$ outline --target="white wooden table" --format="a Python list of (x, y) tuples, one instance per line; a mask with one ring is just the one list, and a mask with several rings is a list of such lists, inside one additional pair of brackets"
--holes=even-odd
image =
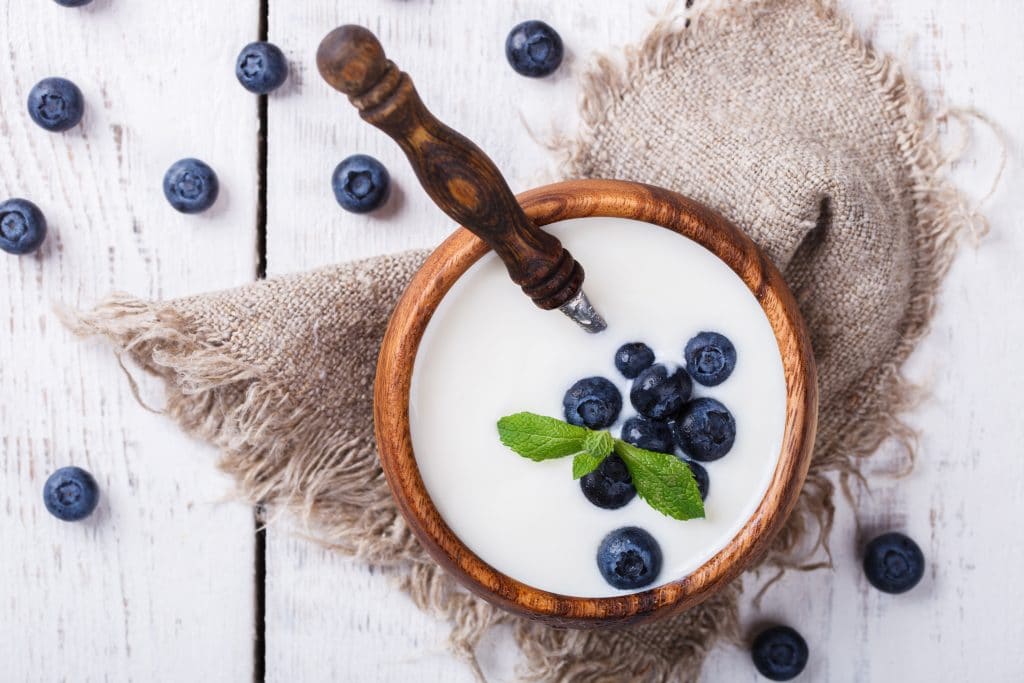
[[(146, 2), (99, 0), (79, 11), (44, 0), (5, 0), (0, 8), (0, 44), (8, 47), (0, 69), (0, 197), (25, 196), (40, 204), (51, 222), (51, 236), (38, 257), (0, 257), (0, 679), (14, 681), (245, 681), (263, 675), (270, 681), (471, 681), (468, 670), (444, 651), (445, 626), (421, 614), (380, 575), (273, 529), (258, 542), (251, 508), (224, 501), (230, 484), (211, 467), (216, 453), (138, 405), (107, 346), (75, 342), (49, 311), (55, 300), (83, 308), (115, 288), (159, 299), (242, 284), (257, 278), (261, 248), (270, 275), (439, 241), (452, 227), (424, 196), (395, 144), (359, 120), (344, 99), (321, 83), (312, 57), (321, 36), (339, 23), (358, 22), (373, 29), (439, 115), (482, 145), (520, 191), (553, 171), (552, 160), (525, 129), (574, 128), (575, 79), (593, 53), (638, 40), (651, 22), (646, 3), (617, 0), (407, 0), (262, 0)], [(932, 334), (911, 361), (908, 373), (933, 391), (911, 420), (923, 433), (915, 473), (857, 498), (857, 512), (840, 500), (833, 543), (835, 570), (786, 577), (744, 621), (783, 620), (805, 633), (812, 653), (806, 681), (1023, 680), (1024, 532), (1017, 507), (1024, 493), (1024, 424), (1016, 410), (1024, 359), (1017, 346), (1024, 333), (1024, 234), (1016, 226), (1024, 208), (1018, 132), (1024, 105), (1024, 8), (1015, 0), (988, 0), (966, 7), (960, 0), (843, 1), (859, 25), (884, 48), (903, 53), (925, 83), (955, 104), (978, 107), (1003, 124), (1011, 135), (1011, 166), (989, 209), (994, 233), (977, 249), (965, 249), (951, 270)], [(900, 528), (919, 539), (930, 563), (925, 582), (906, 596), (890, 597), (868, 588), (856, 561), (855, 523), (867, 529)], [(269, 1), (269, 38), (286, 50), (294, 71), (285, 89), (269, 97), (266, 164), (260, 163), (258, 102), (233, 79), (234, 56), (257, 32)], [(388, 209), (367, 218), (341, 212), (329, 190), (330, 171), (341, 158), (353, 152), (371, 153), (389, 166), (397, 189)], [(511, 25), (528, 18), (543, 18), (560, 30), (570, 52), (566, 68), (549, 81), (519, 78), (504, 63), (503, 40)], [(164, 201), (159, 185), (166, 166), (183, 156), (200, 156), (218, 171), (224, 191), (214, 211), (199, 217), (178, 216)], [(47, 515), (39, 493), (49, 471), (74, 462), (96, 473), (104, 495), (98, 513), (85, 524), (64, 524)], [(84, 124), (63, 136), (35, 128), (23, 111), (27, 91), (36, 80), (54, 74), (77, 81), (89, 102)], [(967, 187), (981, 195), (997, 166), (995, 137), (983, 130), (956, 171)], [(756, 681), (747, 652), (723, 646), (708, 661), (705, 680)], [(483, 664), (496, 680), (514, 680), (515, 652), (508, 633), (497, 633), (482, 649)], [(260, 221), (259, 177), (267, 181), (265, 227)], [(159, 404), (160, 386), (146, 379), (140, 390)]]

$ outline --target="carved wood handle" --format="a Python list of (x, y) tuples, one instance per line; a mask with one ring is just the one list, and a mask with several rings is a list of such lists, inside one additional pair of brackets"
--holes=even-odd
[(436, 119), (423, 104), (409, 77), (387, 58), (377, 38), (368, 29), (347, 24), (329, 33), (320, 44), (317, 54), (317, 65), (322, 76), (331, 86), (347, 95), (364, 120), (384, 131), (400, 145), (413, 167), (421, 184), (437, 205), (450, 217), (483, 239), (503, 260), (511, 277), (540, 308), (549, 309), (560, 307), (579, 292), (584, 278), (583, 269), (555, 237), (533, 225), (524, 213), (495, 164), (472, 142)]

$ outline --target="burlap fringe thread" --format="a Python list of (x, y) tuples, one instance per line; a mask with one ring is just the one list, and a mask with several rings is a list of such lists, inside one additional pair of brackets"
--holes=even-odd
[[(579, 631), (554, 629), (511, 616), (461, 591), (423, 552), (395, 508), (374, 454), (371, 434), (337, 436), (312, 428), (316, 416), (289, 406), (288, 390), (201, 340), (207, 337), (163, 304), (152, 304), (118, 294), (87, 314), (64, 315), (65, 322), (79, 335), (105, 335), (147, 371), (167, 380), (166, 412), (189, 432), (214, 444), (223, 452), (219, 466), (237, 479), (241, 498), (302, 519), (311, 537), (326, 547), (391, 570), (417, 605), (452, 623), (451, 645), (483, 679), (474, 651), (484, 633), (498, 624), (511, 624), (524, 657), (523, 677), (534, 680), (604, 683), (624, 680), (661, 682), (695, 680), (708, 650), (719, 638), (740, 642), (738, 611), (739, 582), (678, 620), (669, 652), (632, 647), (636, 639), (652, 637), (644, 631)], [(834, 475), (847, 492), (853, 479), (863, 482), (860, 465), (888, 438), (899, 442), (912, 465), (915, 434), (897, 415), (915, 403), (915, 390), (903, 379), (899, 367), (928, 329), (939, 284), (951, 261), (962, 227), (984, 230), (984, 222), (943, 175), (948, 162), (937, 142), (936, 119), (929, 114), (924, 94), (890, 57), (879, 55), (862, 40), (830, 0), (809, 0), (848, 46), (863, 72), (881, 89), (911, 177), (917, 222), (917, 259), (906, 333), (891, 361), (862, 379), (861, 405), (853, 406), (848, 428), (816, 446), (814, 461), (795, 514), (762, 564), (782, 570), (828, 566), (828, 536), (834, 516)], [(565, 177), (587, 177), (583, 153), (594, 130), (613, 121), (621, 94), (666, 64), (666, 56), (682, 44), (696, 44), (720, 29), (737, 30), (771, 8), (772, 1), (726, 2), (690, 14), (686, 27), (677, 18), (661, 20), (641, 46), (626, 51), (624, 65), (603, 56), (583, 79), (581, 101), (582, 127), (577, 139), (560, 147), (566, 158), (561, 168)], [(337, 497), (337, 487), (345, 487), (344, 499)], [(638, 650), (650, 653), (637, 660)]]

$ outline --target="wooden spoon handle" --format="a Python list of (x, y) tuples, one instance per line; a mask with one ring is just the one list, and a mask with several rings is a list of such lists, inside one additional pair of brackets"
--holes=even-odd
[(335, 29), (323, 39), (317, 53), (317, 65), (322, 76), (331, 86), (347, 95), (364, 120), (384, 131), (400, 145), (413, 167), (421, 184), (434, 201), (447, 215), (483, 239), (503, 260), (511, 277), (540, 308), (549, 309), (560, 307), (579, 292), (584, 278), (583, 269), (555, 237), (533, 225), (524, 213), (495, 164), (472, 142), (436, 119), (423, 104), (409, 77), (387, 58), (377, 38), (368, 30), (359, 26), (347, 25)]

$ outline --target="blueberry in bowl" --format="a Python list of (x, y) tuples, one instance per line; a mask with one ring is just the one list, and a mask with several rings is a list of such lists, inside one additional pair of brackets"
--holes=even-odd
[(629, 503), (636, 496), (636, 491), (626, 465), (619, 456), (613, 454), (606, 457), (594, 471), (580, 478), (580, 486), (585, 498), (598, 507), (606, 509), (618, 509)]
[(240, 84), (248, 91), (258, 94), (267, 94), (279, 88), (287, 79), (288, 71), (287, 59), (282, 51), (274, 44), (263, 41), (249, 43), (242, 49), (236, 61), (235, 74)]
[(736, 424), (733, 415), (722, 403), (712, 398), (702, 397), (689, 402), (685, 405), (679, 418), (672, 424), (677, 443), (684, 452), (693, 459), (704, 462), (716, 460), (727, 454), (732, 447), (736, 437)]
[(702, 385), (710, 387), (719, 385), (729, 377), (735, 368), (737, 357), (735, 348), (731, 341), (725, 336), (715, 332), (701, 332), (688, 341), (684, 350), (684, 355), (687, 370), (693, 380)]
[(766, 678), (773, 681), (788, 681), (799, 675), (806, 666), (809, 654), (806, 641), (796, 630), (787, 626), (774, 626), (764, 630), (755, 638), (751, 650), (752, 659), (759, 673)]
[(675, 449), (674, 438), (668, 423), (641, 415), (637, 415), (626, 420), (623, 424), (620, 435), (621, 440), (643, 449), (663, 453), (673, 453)]
[(10, 254), (17, 255), (23, 255), (37, 250), (45, 239), (47, 231), (47, 223), (41, 210), (33, 203), (25, 199), (13, 198), (0, 202), (0, 249)]
[(357, 154), (348, 157), (338, 164), (332, 175), (332, 190), (339, 205), (346, 210), (355, 213), (366, 213), (377, 209), (387, 201), (390, 191), (390, 176), (384, 165), (376, 159), (368, 155)]
[(51, 76), (40, 81), (29, 92), (27, 106), (30, 118), (40, 127), (51, 132), (62, 132), (71, 129), (81, 121), (84, 111), (84, 98), (80, 89), (70, 80)]
[(505, 50), (507, 60), (514, 70), (521, 75), (535, 78), (550, 75), (560, 66), (564, 55), (564, 47), (560, 36), (552, 27), (542, 21), (532, 20), (520, 23), (513, 28), (506, 39)]
[(890, 532), (878, 536), (867, 544), (864, 554), (863, 565), (867, 579), (877, 589), (887, 593), (896, 594), (908, 591), (919, 583), (924, 573), (925, 561), (923, 553), (917, 543), (903, 533)]
[(641, 342), (632, 342), (621, 345), (616, 352), (614, 360), (615, 366), (626, 379), (634, 379), (645, 369), (653, 365), (655, 358), (654, 352), (645, 344)]
[(667, 420), (676, 416), (690, 397), (692, 389), (692, 380), (683, 368), (671, 370), (663, 364), (656, 364), (645, 369), (637, 376), (632, 385), (630, 393), (630, 400), (635, 409), (644, 416), (659, 420)]
[(165, 197), (174, 209), (182, 213), (189, 214), (199, 213), (208, 209), (214, 204), (219, 193), (219, 180), (213, 169), (203, 161), (193, 158), (185, 158), (174, 163), (165, 174), (163, 182), (163, 190)]
[(662, 553), (659, 545), (652, 535), (637, 527), (624, 527), (611, 532), (602, 541), (597, 552), (597, 562), (599, 570), (605, 580), (615, 588), (626, 590), (635, 590), (651, 585), (658, 577), (662, 564)]
[(590, 429), (603, 429), (613, 424), (618, 417), (622, 407), (622, 399), (621, 394), (614, 384), (605, 378), (596, 376), (582, 379), (573, 384), (565, 394), (563, 400), (563, 407), (566, 421), (573, 425), (584, 426)]
[(698, 488), (702, 501), (706, 501), (709, 491), (710, 479), (706, 468), (699, 463), (693, 460), (683, 460), (692, 472)]

